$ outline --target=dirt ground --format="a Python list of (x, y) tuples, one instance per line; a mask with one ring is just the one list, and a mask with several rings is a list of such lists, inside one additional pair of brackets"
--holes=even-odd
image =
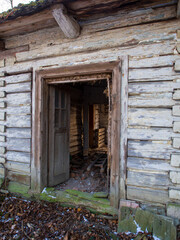
[(97, 156), (102, 154), (96, 153), (95, 155), (94, 153), (84, 160), (83, 157), (75, 157), (77, 158), (71, 160), (70, 175), (70, 176), (69, 180), (63, 183), (56, 186), (57, 191), (58, 190), (62, 190), (71, 189), (86, 192), (92, 193), (95, 192), (107, 192), (107, 171), (106, 167), (105, 170), (102, 174), (99, 169), (101, 168), (93, 166), (89, 171), (87, 170), (88, 166), (92, 163)]
[[(117, 220), (109, 220), (100, 218), (96, 215), (88, 211), (81, 208), (73, 208), (63, 207), (58, 203), (50, 203), (42, 201), (29, 201), (10, 195), (6, 195), (5, 198), (1, 195), (0, 210), (0, 239), (4, 240), (19, 239), (24, 240), (28, 239), (35, 240), (48, 240), (53, 239), (76, 240), (95, 240), (104, 239), (102, 240), (111, 239), (122, 239), (126, 240), (135, 239), (140, 235), (132, 234), (126, 235), (125, 233), (117, 234)], [(140, 239), (153, 239), (152, 235), (146, 234), (146, 238), (137, 238)]]

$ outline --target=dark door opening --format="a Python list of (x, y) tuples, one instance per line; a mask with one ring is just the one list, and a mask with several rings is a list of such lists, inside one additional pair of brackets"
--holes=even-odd
[(54, 84), (50, 86), (49, 117), (49, 150), (48, 173), (48, 186), (55, 186), (58, 190), (72, 189), (90, 192), (94, 192), (107, 191), (109, 187), (107, 176), (109, 174), (108, 163), (108, 142), (109, 111), (109, 97), (107, 79), (102, 80), (73, 83)]

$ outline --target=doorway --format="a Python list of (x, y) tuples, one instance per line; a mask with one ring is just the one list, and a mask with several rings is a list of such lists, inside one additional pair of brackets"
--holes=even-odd
[(89, 192), (109, 192), (109, 181), (110, 167), (108, 164), (108, 152), (110, 149), (110, 145), (108, 138), (111, 138), (109, 133), (110, 119), (110, 114), (109, 109), (111, 109), (109, 98), (111, 98), (111, 92), (112, 86), (111, 75), (107, 73), (106, 79), (102, 79), (70, 83), (62, 83), (49, 85), (49, 118), (48, 122), (49, 128), (49, 138), (48, 142), (49, 146), (48, 171), (48, 186), (56, 186), (56, 189), (61, 190), (72, 189)]
[[(111, 120), (110, 118), (111, 126), (110, 130), (111, 134), (110, 143), (111, 141), (111, 148), (108, 152), (108, 163), (110, 167), (110, 201), (112, 206), (118, 207), (120, 197), (124, 199), (126, 198), (126, 170), (127, 148), (127, 111), (128, 89), (128, 57), (122, 57), (117, 61), (107, 62), (75, 66), (64, 67), (53, 69), (46, 69), (37, 71), (33, 80), (32, 99), (33, 99), (32, 114), (32, 149), (31, 172), (31, 187), (32, 191), (40, 192), (42, 189), (48, 185), (48, 158), (49, 151), (48, 147), (49, 131), (48, 127), (49, 125), (48, 111), (49, 91), (49, 86), (54, 84), (77, 83), (88, 80), (90, 76), (92, 80), (102, 79), (102, 75), (110, 74), (112, 77), (112, 85)], [(85, 144), (83, 146), (83, 155), (87, 154)], [(83, 76), (80, 80), (79, 76)], [(94, 78), (95, 74), (96, 78)]]

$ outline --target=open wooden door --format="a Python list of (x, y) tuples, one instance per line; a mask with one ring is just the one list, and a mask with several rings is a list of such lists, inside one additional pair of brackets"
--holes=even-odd
[(69, 137), (70, 115), (70, 95), (67, 91), (56, 88), (54, 86), (50, 86), (50, 90), (49, 113), (49, 168), (48, 185), (53, 186), (61, 183), (69, 179), (69, 160), (70, 156), (69, 149)]

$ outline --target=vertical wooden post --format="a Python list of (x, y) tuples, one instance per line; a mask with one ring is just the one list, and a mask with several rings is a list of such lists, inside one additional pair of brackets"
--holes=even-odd
[(112, 85), (112, 108), (111, 135), (111, 160), (112, 158), (111, 165), (111, 171), (110, 192), (110, 199), (111, 205), (115, 207), (116, 208), (118, 208), (120, 196), (119, 187), (119, 182), (120, 176), (119, 178), (120, 170), (120, 143), (121, 133), (120, 129), (121, 117), (121, 107), (120, 109), (121, 103), (121, 60), (113, 70)]
[(122, 57), (121, 58), (122, 62), (121, 71), (122, 76), (121, 87), (121, 121), (120, 125), (121, 129), (120, 150), (120, 199), (126, 199), (126, 176), (127, 156), (127, 135), (128, 121), (127, 117), (128, 109), (128, 56), (124, 56)]
[(180, 18), (180, 0), (178, 0), (177, 7), (177, 18)]
[(89, 144), (89, 107), (87, 102), (85, 100), (85, 102), (83, 106), (83, 136), (84, 134), (83, 139), (83, 154), (84, 156), (88, 156)]

